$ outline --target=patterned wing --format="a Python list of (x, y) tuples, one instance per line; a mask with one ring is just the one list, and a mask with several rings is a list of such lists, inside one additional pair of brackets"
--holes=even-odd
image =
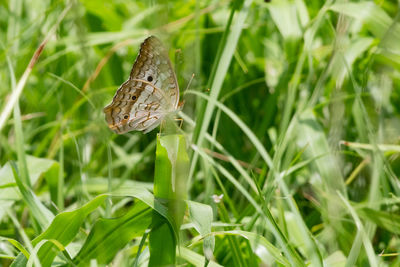
[(177, 109), (179, 98), (179, 90), (174, 72), (171, 65), (167, 52), (159, 40), (155, 37), (151, 36), (142, 43), (139, 54), (133, 66), (130, 77), (117, 91), (113, 99), (112, 103), (104, 108), (104, 112), (106, 116), (106, 120), (110, 128), (117, 133), (120, 134), (133, 130), (143, 131), (146, 133), (157, 127), (160, 122), (165, 115)]
[(150, 36), (145, 40), (141, 46), (139, 54), (130, 74), (130, 79), (135, 80), (135, 79), (147, 81), (163, 91), (166, 96), (166, 100), (170, 102), (171, 107), (175, 109), (177, 108), (179, 101), (179, 89), (174, 71), (173, 70), (172, 65), (169, 59), (167, 50), (164, 47), (159, 39), (153, 36)]

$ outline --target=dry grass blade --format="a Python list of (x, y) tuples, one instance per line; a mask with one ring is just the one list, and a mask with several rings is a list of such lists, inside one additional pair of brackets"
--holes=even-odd
[(34, 53), (29, 63), (22, 76), (18, 82), (9, 99), (0, 116), (0, 132), (5, 124), (5, 123), (10, 115), (12, 110), (14, 106), (17, 102), (22, 92), (28, 78), (34, 66), (38, 60), (40, 55), (45, 47), (51, 36), (52, 36), (59, 25), (71, 7), (69, 4), (63, 11), (55, 25), (51, 29), (46, 36)]

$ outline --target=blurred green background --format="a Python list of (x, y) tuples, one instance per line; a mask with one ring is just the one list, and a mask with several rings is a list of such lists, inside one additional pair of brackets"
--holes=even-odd
[[(131, 212), (132, 198), (120, 196), (93, 205), (96, 195), (131, 186), (153, 191), (157, 129), (148, 134), (133, 132), (118, 136), (108, 129), (102, 110), (109, 103), (120, 84), (127, 80), (141, 42), (151, 34), (160, 38), (168, 50), (177, 75), (184, 107), (179, 116), (184, 119), (183, 129), (190, 161), (190, 173), (188, 177), (188, 199), (211, 206), (213, 213), (212, 235), (216, 241), (211, 264), (226, 266), (278, 266), (303, 264), (313, 266), (398, 266), (400, 243), (399, 184), (400, 162), (400, 18), (398, 1), (305, 1), (301, 0), (243, 1), (97, 1), (1, 0), (0, 5), (0, 220), (0, 263), (9, 266), (24, 246), (30, 254), (37, 245), (33, 240), (45, 231), (55, 215), (87, 205), (94, 209), (78, 220), (71, 217), (81, 231), (72, 235), (67, 251), (60, 252), (52, 265), (72, 264), (95, 222), (103, 218), (114, 218)], [(92, 264), (115, 266), (147, 265), (149, 256), (147, 235), (142, 233), (114, 252), (107, 252), (112, 243), (102, 245), (111, 259), (103, 260), (94, 254)], [(176, 265), (203, 266), (203, 240), (185, 215)], [(42, 53), (29, 74), (28, 64), (43, 40), (47, 40)], [(190, 87), (186, 88), (193, 73), (195, 75)], [(214, 199), (223, 194), (221, 203)]]

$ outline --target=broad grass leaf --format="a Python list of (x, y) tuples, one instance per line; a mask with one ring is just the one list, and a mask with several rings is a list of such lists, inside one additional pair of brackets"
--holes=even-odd
[[(82, 207), (73, 211), (67, 212), (63, 212), (57, 215), (46, 230), (31, 242), (34, 246), (43, 240), (49, 240), (51, 239), (56, 240), (65, 247), (73, 240), (78, 233), (80, 227), (86, 218), (88, 214), (95, 210), (97, 207), (103, 203), (107, 196), (105, 195), (100, 195), (92, 200)], [(43, 266), (50, 266), (58, 252), (55, 245), (51, 242), (48, 242), (42, 246), (38, 252), (38, 256)], [(13, 263), (12, 266), (25, 266), (20, 264), (26, 263), (26, 259), (21, 253)]]
[(209, 262), (212, 258), (215, 245), (215, 239), (213, 235), (211, 235), (211, 226), (213, 219), (213, 215), (212, 208), (208, 205), (196, 202), (191, 201), (187, 201), (188, 206), (189, 210), (189, 214), (195, 229), (204, 237), (203, 246), (204, 255)]
[(324, 259), (324, 263), (326, 267), (342, 267), (346, 266), (346, 257), (342, 251), (339, 250), (332, 253), (327, 257)]
[[(286, 39), (290, 39), (294, 38), (295, 39), (299, 38), (302, 34), (301, 26), (299, 23), (300, 21), (295, 3), (286, 0), (282, 1), (274, 1), (268, 4), (267, 6), (269, 9), (272, 19), (277, 27), (282, 36)], [(303, 20), (307, 20), (304, 17)]]
[(152, 217), (153, 218), (153, 222), (151, 231), (149, 235), (149, 248), (150, 256), (148, 265), (149, 267), (166, 266), (174, 266), (176, 263), (176, 251), (177, 239), (174, 235), (174, 233), (171, 226), (168, 224), (166, 219), (160, 215), (155, 212)]
[(25, 249), (23, 245), (16, 240), (8, 238), (6, 239), (4, 240), (6, 240), (19, 250), (21, 252), (22, 252), (25, 257), (29, 257), (29, 252)]
[(160, 134), (157, 138), (156, 160), (154, 184), (154, 193), (156, 197), (171, 199), (182, 199), (186, 198), (186, 183), (189, 169), (189, 159), (186, 150), (186, 141), (184, 135), (172, 135), (160, 136)]
[[(101, 177), (93, 177), (93, 178), (83, 181), (83, 184), (85, 188), (89, 193), (98, 194), (101, 192), (106, 192), (108, 189), (108, 184), (109, 182), (107, 178)], [(152, 190), (153, 186), (153, 184), (149, 182), (144, 182), (132, 180), (125, 180), (121, 182), (118, 178), (119, 177), (112, 177), (111, 182), (112, 188), (138, 187), (143, 188), (146, 190)]]
[[(179, 257), (187, 261), (197, 267), (204, 267), (205, 265), (205, 261), (206, 261), (205, 257), (195, 252), (194, 251), (182, 246), (183, 247), (179, 247)], [(211, 261), (210, 261), (207, 266), (208, 267), (221, 267), (223, 266), (218, 264), (218, 263)]]
[(110, 194), (114, 197), (133, 197), (138, 199), (145, 203), (150, 207), (168, 220), (171, 225), (173, 225), (173, 219), (169, 213), (167, 208), (161, 202), (154, 198), (154, 195), (148, 191), (146, 187), (139, 184), (134, 185), (136, 186), (128, 186), (115, 190)]
[(95, 224), (89, 234), (89, 235), (78, 254), (74, 259), (74, 263), (80, 266), (86, 266), (91, 259), (97, 259), (98, 263), (107, 264), (115, 257), (116, 253), (135, 237), (142, 236), (152, 221), (152, 209), (147, 205), (141, 201), (137, 201), (131, 210), (121, 217), (117, 218), (113, 218), (99, 219)]
[[(168, 213), (172, 219), (173, 225), (169, 224), (166, 218), (154, 213), (152, 229), (149, 236), (149, 241), (150, 255), (149, 266), (155, 266), (175, 264), (176, 258), (176, 246), (179, 241), (179, 229), (183, 219), (184, 213), (186, 209), (186, 205), (184, 201), (187, 197), (187, 182), (189, 171), (189, 159), (186, 150), (186, 141), (184, 135), (171, 134), (166, 135), (158, 135), (157, 140), (156, 157), (154, 183), (154, 195), (160, 202), (164, 202)], [(170, 124), (171, 128), (175, 130), (175, 125)]]
[(186, 151), (186, 138), (182, 135), (174, 135), (158, 136), (157, 138), (156, 161), (154, 183), (154, 196), (158, 198), (162, 198), (170, 200), (169, 207), (171, 215), (173, 216), (176, 222), (175, 229), (179, 229), (186, 207), (183, 201), (187, 198), (187, 182), (189, 171), (189, 158)]

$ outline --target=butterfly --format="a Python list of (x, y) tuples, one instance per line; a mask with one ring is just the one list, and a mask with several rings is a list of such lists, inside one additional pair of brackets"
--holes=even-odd
[(157, 127), (164, 118), (168, 115), (178, 111), (180, 107), (179, 102), (179, 89), (175, 73), (168, 55), (168, 51), (164, 47), (159, 39), (154, 36), (151, 36), (144, 40), (141, 45), (139, 53), (134, 63), (128, 80), (121, 85), (114, 96), (112, 102), (103, 109), (108, 126), (112, 130), (118, 134), (122, 134), (133, 130), (140, 131), (147, 133)]

